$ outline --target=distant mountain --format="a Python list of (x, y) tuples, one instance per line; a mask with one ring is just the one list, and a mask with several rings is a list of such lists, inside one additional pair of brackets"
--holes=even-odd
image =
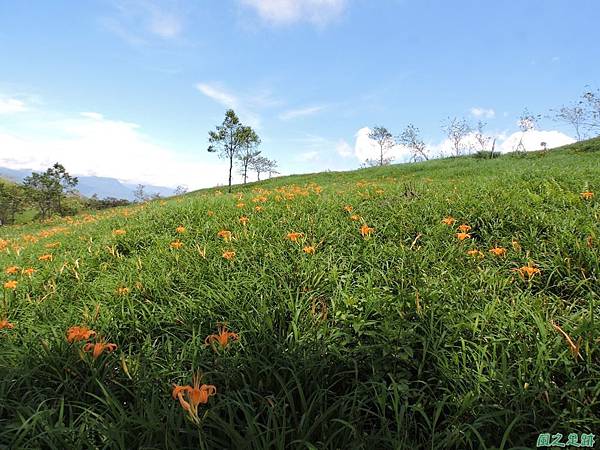
[[(82, 176), (76, 175), (79, 181), (77, 189), (83, 196), (90, 197), (95, 194), (100, 198), (108, 197), (112, 197), (130, 200), (134, 200), (134, 192), (137, 184), (124, 183), (114, 178), (91, 176)], [(17, 182), (22, 182), (25, 177), (31, 175), (32, 169), (12, 169), (0, 167), (0, 177), (2, 177)], [(160, 186), (145, 185), (145, 192), (150, 195), (157, 193), (164, 197), (170, 196), (174, 194), (174, 189)]]

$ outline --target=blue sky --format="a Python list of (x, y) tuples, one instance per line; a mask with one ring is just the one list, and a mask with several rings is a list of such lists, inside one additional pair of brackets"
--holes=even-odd
[[(279, 161), (282, 174), (357, 168), (372, 149), (364, 128), (380, 124), (398, 134), (409, 121), (417, 125), (434, 152), (445, 147), (441, 123), (449, 116), (486, 120), (489, 133), (509, 142), (524, 107), (541, 114), (578, 98), (586, 85), (600, 86), (600, 4), (595, 0), (464, 1), (354, 0), (29, 0), (7, 0), (0, 2), (0, 166), (38, 169), (58, 158), (74, 173), (94, 174), (163, 185), (187, 184), (191, 187), (209, 186), (227, 179), (223, 162), (206, 152), (208, 131), (221, 121), (226, 108), (233, 107), (244, 122), (254, 126), (263, 140), (262, 152)], [(542, 119), (539, 130), (553, 134), (536, 136), (558, 145), (574, 134), (567, 127)]]

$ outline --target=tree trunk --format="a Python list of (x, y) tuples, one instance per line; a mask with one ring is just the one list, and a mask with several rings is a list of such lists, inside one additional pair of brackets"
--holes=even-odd
[(233, 154), (231, 152), (230, 156), (229, 161), (230, 159), (229, 171), (228, 190), (229, 193), (231, 193), (232, 177), (233, 158)]

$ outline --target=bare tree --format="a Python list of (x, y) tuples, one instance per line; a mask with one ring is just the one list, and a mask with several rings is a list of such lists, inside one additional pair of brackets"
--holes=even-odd
[(594, 135), (600, 132), (600, 90), (595, 91), (590, 90), (583, 94), (581, 104), (583, 104), (586, 110), (587, 116), (585, 124), (584, 124), (588, 131)]
[(392, 134), (384, 127), (379, 126), (375, 126), (368, 134), (369, 139), (376, 141), (379, 147), (379, 160), (367, 160), (368, 165), (377, 165), (381, 166), (389, 164), (393, 161), (393, 157), (389, 157), (387, 156), (389, 152), (396, 144)]
[(278, 164), (276, 160), (268, 160), (267, 166), (266, 170), (270, 179), (273, 175), (277, 175), (281, 172), (277, 172)]
[(581, 100), (579, 103), (566, 106), (563, 106), (557, 110), (550, 110), (554, 113), (552, 117), (555, 121), (565, 123), (573, 127), (575, 131), (577, 140), (579, 142), (582, 138), (582, 129), (589, 121), (591, 115), (589, 110), (583, 106)]
[(416, 161), (420, 159), (429, 160), (428, 152), (425, 144), (420, 135), (420, 130), (411, 123), (410, 122), (398, 138), (398, 142), (408, 148), (412, 154), (411, 160)]
[(182, 195), (188, 192), (188, 190), (187, 186), (183, 185), (178, 185), (175, 190), (174, 193), (176, 195)]
[(476, 128), (474, 136), (476, 141), (479, 146), (479, 151), (485, 152), (491, 139), (491, 137), (486, 134), (484, 130), (487, 124), (486, 122), (479, 120)]
[(448, 118), (445, 124), (443, 124), (442, 129), (446, 134), (451, 144), (451, 149), (454, 153), (455, 156), (460, 156), (463, 149), (463, 143), (465, 139), (472, 131), (472, 127), (464, 117), (460, 119), (455, 117), (453, 118)]
[(515, 149), (516, 152), (525, 152), (526, 149), (523, 143), (523, 138), (527, 132), (536, 129), (539, 120), (541, 116), (532, 114), (526, 107), (523, 112), (519, 118), (518, 124), (520, 129), (522, 133), (519, 141)]
[(146, 186), (142, 184), (138, 184), (133, 194), (136, 202), (142, 203), (148, 200), (148, 196), (145, 191)]
[(263, 156), (258, 156), (251, 160), (249, 164), (250, 168), (255, 172), (256, 172), (258, 181), (260, 181), (260, 177), (261, 173), (268, 172), (270, 167), (271, 161), (267, 158)]

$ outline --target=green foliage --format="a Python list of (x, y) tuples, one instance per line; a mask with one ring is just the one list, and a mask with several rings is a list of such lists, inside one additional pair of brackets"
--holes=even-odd
[(219, 157), (229, 161), (229, 173), (228, 184), (229, 192), (231, 192), (233, 162), (243, 151), (246, 156), (244, 167), (244, 180), (246, 180), (247, 169), (249, 165), (254, 157), (248, 157), (260, 143), (260, 139), (256, 133), (251, 127), (243, 125), (233, 110), (227, 110), (222, 124), (217, 126), (215, 131), (209, 131), (209, 145), (208, 152), (218, 152)]
[(57, 214), (64, 215), (73, 212), (65, 209), (64, 200), (67, 193), (72, 193), (78, 182), (77, 178), (70, 175), (61, 164), (55, 163), (52, 167), (48, 168), (44, 173), (32, 173), (32, 175), (25, 178), (23, 185), (28, 194), (28, 198), (39, 208), (39, 218), (45, 219), (53, 214)]
[(0, 182), (0, 224), (6, 225), (7, 224), (14, 224), (17, 214), (25, 210), (26, 200), (26, 196), (23, 188), (20, 186), (13, 183), (5, 182)]
[[(597, 433), (600, 428), (600, 291), (599, 159), (594, 153), (566, 150), (491, 159), (456, 158), (346, 172), (285, 177), (234, 187), (229, 195), (210, 188), (172, 199), (23, 227), (7, 227), (0, 243), (0, 267), (36, 268), (34, 275), (4, 274), (4, 281), (18, 280), (16, 289), (4, 289), (0, 321), (6, 318), (15, 328), (0, 330), (0, 448), (337, 449), (510, 449), (534, 447), (539, 433)], [(218, 393), (201, 408), (200, 425), (194, 424), (171, 394), (173, 384), (189, 385), (193, 370), (203, 371), (203, 383), (215, 384)], [(86, 325), (119, 348), (94, 360), (83, 351), (84, 343), (66, 343), (65, 330), (74, 325)], [(240, 338), (217, 352), (203, 342), (223, 322)], [(566, 339), (551, 324), (558, 324), (579, 346), (580, 357), (572, 354)], [(514, 270), (529, 264), (541, 271), (532, 278), (522, 277)], [(457, 240), (457, 225), (470, 224), (471, 239)], [(360, 236), (362, 224), (375, 229), (370, 237)], [(216, 235), (221, 229), (233, 232), (230, 242)], [(507, 248), (504, 257), (488, 252), (493, 247)], [(458, 220), (452, 227), (440, 222), (449, 215)], [(53, 253), (52, 261), (38, 261), (40, 254)], [(233, 261), (222, 257), (223, 251), (236, 251)], [(296, 243), (286, 236), (292, 232), (303, 233)], [(597, 192), (591, 199), (581, 197), (583, 191)], [(484, 258), (466, 254), (477, 248)], [(314, 246), (314, 255), (302, 250)]]

